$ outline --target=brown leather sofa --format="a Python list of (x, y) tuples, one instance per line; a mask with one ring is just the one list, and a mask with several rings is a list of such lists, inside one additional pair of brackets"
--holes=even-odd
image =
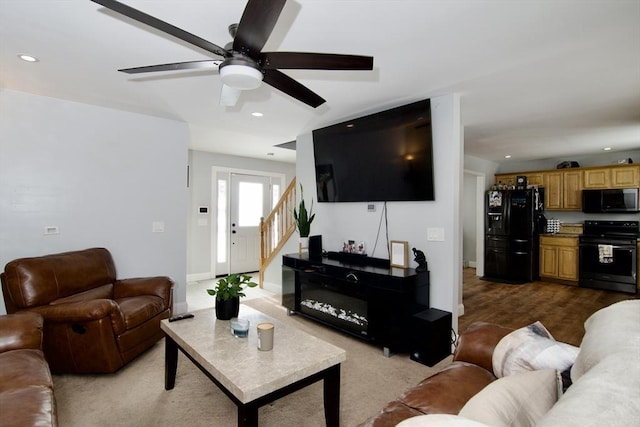
[(500, 340), (514, 330), (493, 324), (478, 322), (473, 324), (460, 336), (456, 350), (453, 357), (453, 362), (435, 374), (425, 379), (416, 386), (408, 390), (396, 400), (388, 403), (381, 411), (364, 422), (360, 427), (393, 427), (405, 419), (426, 414), (458, 414), (467, 401), (490, 383), (496, 379), (493, 373), (492, 360), (493, 350)]
[(116, 270), (110, 252), (102, 247), (83, 250), (14, 260), (7, 264), (1, 276), (3, 295), (8, 313), (27, 311), (36, 312), (44, 317), (43, 349), (52, 373), (112, 373), (130, 361), (164, 336), (160, 328), (160, 321), (171, 316), (173, 281), (167, 277), (116, 279)]
[(49, 368), (42, 351), (42, 341), (43, 317), (35, 313), (22, 313), (0, 316), (0, 426), (57, 426), (56, 409), (52, 380)]
[[(512, 336), (509, 329), (486, 323), (473, 323), (460, 337), (453, 363), (409, 390), (365, 422), (362, 426), (434, 426), (474, 426), (601, 427), (618, 427), (637, 426), (640, 419), (640, 365), (637, 360), (640, 353), (640, 299), (635, 298), (614, 303), (591, 314), (584, 324), (584, 334), (579, 348), (555, 341), (541, 324), (535, 323), (517, 329)], [(494, 366), (500, 378), (494, 379)]]

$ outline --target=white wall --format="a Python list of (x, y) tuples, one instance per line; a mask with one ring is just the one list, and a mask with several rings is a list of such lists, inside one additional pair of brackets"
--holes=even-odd
[[(389, 240), (409, 241), (410, 248), (415, 247), (425, 252), (430, 272), (431, 286), (430, 300), (433, 307), (453, 313), (453, 326), (457, 331), (458, 296), (461, 280), (461, 243), (460, 196), (462, 188), (462, 146), (460, 122), (460, 98), (456, 95), (447, 95), (431, 99), (435, 168), (434, 172), (435, 188), (435, 202), (391, 202), (387, 204), (388, 210)], [(383, 209), (383, 203), (376, 203), (376, 212), (367, 212), (367, 203), (315, 203), (316, 218), (313, 225), (312, 234), (322, 234), (324, 250), (341, 250), (343, 240), (364, 241), (369, 256), (388, 259), (384, 229), (374, 253), (373, 249)], [(305, 134), (297, 137), (297, 162), (296, 167), (298, 180), (303, 183), (305, 189), (315, 188), (312, 134)], [(444, 241), (428, 241), (427, 228), (441, 228), (444, 232)], [(305, 199), (316, 198), (312, 191), (306, 191)], [(411, 268), (417, 265), (411, 256)], [(383, 109), (395, 107), (391, 105)]]
[[(101, 246), (109, 249), (114, 257), (118, 278), (167, 274), (175, 280), (174, 301), (178, 310), (183, 303), (186, 308), (186, 209), (187, 203), (186, 176), (188, 129), (185, 123), (12, 91), (0, 91), (0, 267), (16, 258)], [(56, 235), (43, 235), (45, 226), (58, 226), (60, 233)], [(164, 233), (152, 233), (152, 222), (164, 222)], [(0, 311), (5, 312), (3, 300)]]
[(477, 215), (476, 190), (476, 176), (469, 173), (464, 173), (462, 199), (461, 207), (462, 205), (463, 251), (463, 261), (467, 262), (467, 266), (475, 267), (476, 261), (476, 241), (477, 223), (476, 219)]
[[(462, 198), (463, 202), (462, 214), (463, 218), (463, 257), (471, 262), (475, 260), (476, 275), (481, 276), (484, 274), (484, 193), (494, 181), (494, 175), (498, 167), (497, 163), (466, 155), (464, 157), (464, 182)], [(464, 303), (461, 297), (460, 304)], [(462, 288), (460, 291), (462, 297)]]
[[(216, 166), (228, 168), (254, 171), (258, 173), (277, 173), (286, 175), (283, 191), (295, 176), (295, 164), (289, 163), (263, 160), (194, 150), (189, 150), (190, 175), (189, 196), (188, 231), (188, 272), (190, 279), (199, 280), (212, 277), (212, 252), (211, 248), (213, 211), (215, 207), (212, 201), (212, 167)], [(210, 214), (204, 217), (198, 213), (198, 206), (209, 206)], [(207, 225), (199, 224), (197, 220), (207, 218)]]

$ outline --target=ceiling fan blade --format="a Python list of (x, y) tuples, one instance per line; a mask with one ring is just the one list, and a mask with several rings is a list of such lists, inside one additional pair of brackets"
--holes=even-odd
[(264, 71), (264, 82), (285, 93), (314, 108), (315, 108), (327, 101), (295, 80), (278, 70), (268, 69)]
[(220, 100), (220, 106), (235, 106), (240, 95), (241, 90), (223, 84), (221, 91)]
[(224, 49), (206, 40), (163, 21), (131, 7), (114, 0), (90, 0), (94, 2), (139, 22), (145, 24), (205, 50), (223, 57), (227, 57), (231, 54)]
[(199, 61), (194, 61), (174, 63), (146, 66), (122, 69), (117, 70), (129, 74), (134, 74), (150, 72), (169, 71), (193, 69), (216, 69), (222, 61), (218, 60), (203, 60)]
[(236, 34), (234, 38), (233, 49), (254, 58), (259, 54), (270, 35), (287, 0), (249, 0), (239, 22)]
[(335, 70), (373, 70), (373, 57), (369, 56), (317, 53), (291, 52), (269, 52), (262, 54), (259, 62), (264, 69), (312, 69)]

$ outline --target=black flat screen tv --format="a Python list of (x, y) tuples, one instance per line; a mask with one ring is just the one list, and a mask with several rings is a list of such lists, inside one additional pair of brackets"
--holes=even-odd
[(434, 197), (432, 134), (430, 100), (427, 99), (312, 131), (315, 163), (317, 198), (318, 202), (420, 201), (433, 201)]

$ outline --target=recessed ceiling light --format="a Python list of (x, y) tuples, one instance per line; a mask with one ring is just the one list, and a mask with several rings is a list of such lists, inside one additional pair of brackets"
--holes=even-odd
[(250, 114), (253, 116), (256, 117), (263, 117), (264, 114), (260, 112), (254, 112)]
[(610, 147), (607, 147), (603, 148), (603, 151), (611, 151), (612, 148)]
[(511, 155), (506, 155), (504, 156), (506, 159), (510, 159), (511, 157)]
[(35, 57), (30, 55), (24, 54), (19, 54), (18, 57), (22, 60), (28, 62), (36, 62), (40, 61)]

